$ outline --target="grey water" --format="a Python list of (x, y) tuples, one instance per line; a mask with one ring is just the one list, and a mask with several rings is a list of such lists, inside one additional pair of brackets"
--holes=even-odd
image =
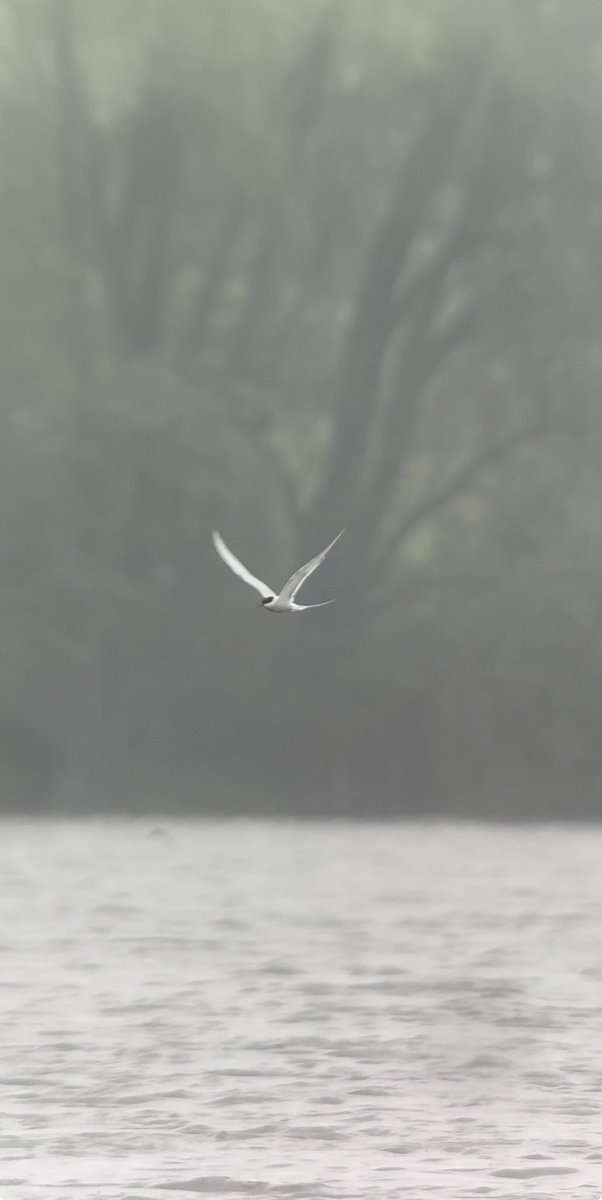
[(411, 1198), (599, 1198), (602, 1190), (602, 830), (590, 827), (496, 827), (473, 825), (184, 822), (143, 820), (6, 822), (0, 826), (0, 1192), (3, 1200), (184, 1197)]

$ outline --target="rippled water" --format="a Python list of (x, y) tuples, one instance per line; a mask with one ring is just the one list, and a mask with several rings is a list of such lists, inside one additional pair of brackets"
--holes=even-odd
[(430, 1198), (600, 1197), (602, 1189), (602, 831), (589, 828), (491, 828), (475, 826), (170, 823), (153, 832), (152, 822), (6, 823), (0, 827), (0, 1186), (3, 1200), (204, 1196)]

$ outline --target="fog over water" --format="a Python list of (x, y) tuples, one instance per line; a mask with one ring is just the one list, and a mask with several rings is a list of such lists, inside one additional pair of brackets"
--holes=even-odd
[(600, 1131), (602, 975), (600, 951), (602, 831), (586, 827), (492, 827), (442, 824), (153, 823), (116, 821), (3, 824), (0, 842), (0, 1193), (4, 1200), (152, 1199), (163, 1195), (395, 1198), (595, 1198), (602, 1190)]

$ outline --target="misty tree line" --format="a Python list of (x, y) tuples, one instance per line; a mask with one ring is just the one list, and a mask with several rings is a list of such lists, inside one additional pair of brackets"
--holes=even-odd
[[(597, 0), (424, 0), (312, 0), (287, 5), (268, 0), (149, 0), (135, 7), (113, 0), (3, 0), (5, 167), (0, 182), (0, 227), (5, 275), (0, 322), (4, 402), (0, 457), (0, 772), (6, 804), (142, 807), (165, 804), (202, 811), (381, 815), (424, 811), (514, 814), (599, 811), (602, 575), (600, 416), (602, 34)], [(263, 614), (212, 554), (211, 528), (274, 584), (345, 526), (345, 536), (308, 592), (338, 605), (290, 622)]]

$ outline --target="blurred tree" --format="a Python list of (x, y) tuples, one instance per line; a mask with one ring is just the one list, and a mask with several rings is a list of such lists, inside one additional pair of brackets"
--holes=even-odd
[[(526, 5), (523, 0), (425, 0), (308, 0), (298, 7), (267, 0), (125, 6), (115, 0), (4, 0), (0, 30), (7, 52), (1, 93), (6, 128), (0, 214), (6, 288), (0, 318), (5, 403), (0, 453), (3, 698), (69, 745), (74, 803), (92, 802), (192, 788), (194, 804), (365, 812), (469, 805), (499, 808), (497, 796), (575, 774), (596, 793), (599, 574), (590, 564), (597, 543), (598, 467), (600, 153), (598, 143), (602, 49), (597, 0)], [(275, 577), (346, 525), (347, 534), (329, 568), (343, 601), (320, 621), (287, 627), (238, 619), (238, 597), (211, 558), (207, 533), (218, 521), (243, 553)], [(277, 701), (282, 678), (296, 681), (284, 706)], [(194, 782), (201, 768), (207, 788), (200, 799)], [(551, 653), (556, 631), (562, 631), (563, 653)]]

